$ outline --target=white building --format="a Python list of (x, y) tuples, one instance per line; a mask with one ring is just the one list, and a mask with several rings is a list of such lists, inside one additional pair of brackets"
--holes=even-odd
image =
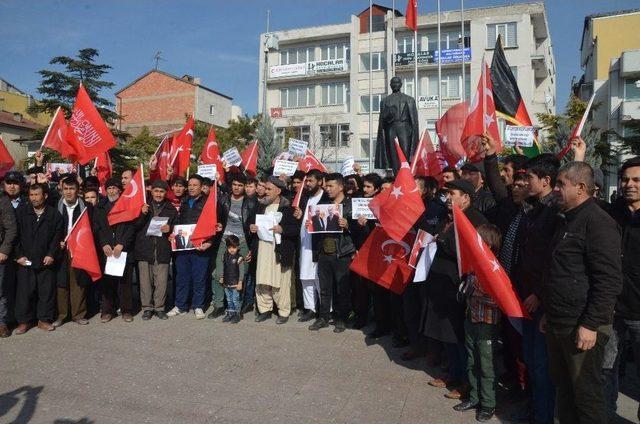
[[(263, 102), (266, 97), (266, 110), (272, 118), (279, 138), (292, 137), (309, 141), (312, 148), (327, 165), (353, 155), (359, 163), (368, 163), (370, 134), (376, 139), (379, 103), (390, 91), (388, 83), (394, 73), (403, 79), (403, 92), (414, 97), (414, 80), (413, 63), (414, 41), (413, 32), (406, 28), (401, 13), (385, 7), (374, 5), (372, 11), (371, 49), (373, 60), (371, 84), (373, 96), (372, 132), (369, 128), (369, 8), (351, 17), (349, 23), (285, 30), (261, 35), (259, 101), (259, 110), (263, 110)], [(452, 105), (473, 96), (480, 74), (482, 58), (490, 63), (497, 35), (501, 34), (504, 41), (505, 54), (517, 78), (522, 96), (534, 121), (536, 112), (556, 112), (555, 67), (544, 3), (536, 2), (496, 7), (469, 9), (464, 11), (465, 59), (465, 90), (462, 90), (461, 15), (459, 10), (441, 13), (442, 78), (441, 83), (443, 112)], [(418, 83), (420, 130), (429, 129), (435, 141), (434, 124), (438, 118), (437, 99), (438, 90), (436, 13), (418, 16), (418, 45), (419, 79)], [(265, 70), (265, 43), (268, 37), (270, 47), (277, 38), (277, 48), (267, 49)], [(266, 77), (266, 96), (263, 90)]]

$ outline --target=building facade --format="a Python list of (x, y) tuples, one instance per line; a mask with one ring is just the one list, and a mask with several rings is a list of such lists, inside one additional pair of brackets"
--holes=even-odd
[[(598, 107), (593, 110), (591, 118), (594, 127), (607, 131), (612, 131), (623, 136), (631, 136), (629, 124), (640, 119), (640, 33), (637, 29), (640, 25), (640, 9), (586, 16), (581, 45), (581, 63), (584, 73), (576, 87), (576, 91), (580, 98), (586, 101), (595, 93), (594, 102)], [(605, 181), (609, 196), (617, 186), (617, 168), (627, 156), (624, 152), (617, 152), (612, 164), (605, 168)], [(621, 146), (615, 134), (611, 134), (608, 139), (615, 152)]]
[(118, 129), (137, 135), (145, 126), (149, 129), (151, 134), (161, 134), (181, 128), (184, 124), (186, 115), (193, 115), (196, 120), (220, 127), (227, 127), (229, 121), (242, 112), (233, 106), (231, 97), (201, 85), (200, 79), (186, 75), (181, 78), (158, 70), (152, 70), (143, 75), (116, 93), (116, 112), (123, 117), (117, 124)]
[[(441, 47), (438, 53), (436, 13), (418, 16), (417, 49), (412, 31), (405, 27), (403, 16), (397, 11), (377, 5), (351, 17), (349, 23), (287, 30), (261, 35), (259, 101), (259, 110), (265, 110), (273, 119), (277, 137), (282, 142), (291, 137), (309, 141), (310, 146), (325, 163), (338, 165), (348, 156), (363, 164), (369, 163), (370, 145), (374, 146), (377, 131), (380, 100), (390, 93), (389, 81), (395, 74), (403, 80), (403, 93), (415, 96), (415, 84), (413, 59), (417, 50), (418, 64), (417, 99), (421, 131), (427, 129), (435, 141), (435, 122), (438, 118), (438, 85), (442, 94), (442, 111), (474, 95), (483, 59), (490, 63), (497, 36), (501, 33), (506, 56), (515, 74), (524, 100), (533, 120), (538, 112), (555, 113), (556, 102), (555, 81), (555, 66), (544, 4), (538, 2), (465, 10), (463, 20), (459, 10), (441, 13)], [(442, 79), (438, 82), (437, 55), (442, 57)], [(462, 26), (464, 26), (464, 49), (462, 42)], [(370, 83), (373, 96), (370, 102)], [(370, 12), (372, 25), (369, 32)]]

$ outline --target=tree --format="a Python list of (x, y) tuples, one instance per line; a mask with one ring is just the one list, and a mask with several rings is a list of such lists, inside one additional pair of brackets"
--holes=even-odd
[(270, 118), (265, 115), (261, 120), (256, 133), (256, 137), (258, 141), (258, 161), (257, 165), (258, 169), (259, 176), (270, 175), (270, 170), (273, 166), (272, 164), (279, 151), (274, 139), (275, 131)]
[(607, 133), (615, 140), (621, 144), (615, 153), (627, 155), (632, 155), (636, 156), (640, 155), (640, 120), (634, 118), (625, 124), (625, 134), (620, 134), (614, 130)]

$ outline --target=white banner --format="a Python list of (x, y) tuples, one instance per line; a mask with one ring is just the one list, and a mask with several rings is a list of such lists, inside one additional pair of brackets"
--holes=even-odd
[(516, 126), (506, 125), (505, 128), (505, 137), (504, 144), (507, 146), (515, 146), (516, 144), (520, 147), (532, 147), (534, 142), (535, 132), (534, 127), (530, 126)]
[(341, 174), (344, 176), (352, 175), (356, 173), (354, 169), (355, 160), (352, 156), (351, 158), (347, 158), (343, 163), (341, 169)]
[(197, 174), (204, 178), (210, 178), (211, 180), (215, 180), (217, 175), (217, 171), (216, 166), (215, 164), (206, 164), (202, 165), (198, 165), (197, 170)]
[(288, 147), (288, 152), (293, 156), (305, 156), (308, 148), (308, 142), (292, 138), (289, 138)]
[(283, 174), (288, 176), (292, 176), (296, 171), (298, 167), (298, 161), (276, 160), (273, 172), (273, 176), (279, 176)]
[(436, 95), (424, 96), (418, 96), (418, 108), (422, 109), (429, 108), (437, 108), (438, 106), (438, 96)]
[(315, 61), (307, 63), (307, 68), (308, 74), (321, 73), (336, 72), (347, 71), (348, 69), (347, 63), (345, 59), (339, 58), (340, 59), (335, 59)]
[(306, 75), (307, 69), (307, 63), (300, 63), (298, 64), (281, 65), (273, 66), (269, 67), (269, 78), (287, 77), (294, 76), (302, 76)]
[(242, 159), (238, 150), (236, 147), (232, 147), (234, 148), (229, 149), (223, 153), (223, 159), (225, 162), (227, 166), (238, 166), (242, 163)]
[(376, 219), (373, 213), (369, 207), (369, 204), (373, 198), (352, 198), (352, 219), (357, 220), (360, 216), (364, 216), (368, 219)]

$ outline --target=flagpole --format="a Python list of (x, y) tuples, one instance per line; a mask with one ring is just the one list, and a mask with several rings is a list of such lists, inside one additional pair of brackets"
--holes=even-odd
[(440, 0), (437, 0), (437, 27), (438, 39), (437, 43), (438, 55), (438, 119), (440, 119), (442, 115), (442, 79), (441, 56), (441, 28), (440, 5)]
[(414, 32), (414, 98), (417, 104), (418, 96), (418, 48), (417, 25), (418, 15), (416, 9), (416, 29)]
[(143, 201), (145, 205), (147, 203), (146, 194), (146, 188), (144, 185), (144, 170), (143, 163), (140, 163), (140, 165), (141, 179), (143, 183), (143, 187), (141, 188), (143, 193)]
[(51, 129), (51, 127), (58, 113), (60, 112), (61, 108), (60, 106), (59, 106), (54, 114), (50, 124), (41, 143), (40, 149), (41, 151), (44, 146), (44, 143), (48, 136)]
[(81, 213), (78, 218), (72, 226), (71, 230), (69, 232), (65, 238), (64, 241), (64, 243), (66, 243), (68, 239), (78, 223), (79, 223), (82, 217), (85, 213), (87, 211), (87, 207), (85, 205), (85, 208)]
[(392, 3), (392, 56), (391, 65), (392, 69), (391, 76), (395, 76), (395, 50), (396, 46), (395, 31), (395, 15), (396, 11), (395, 4), (395, 0), (393, 0)]
[[(372, 0), (369, 0), (369, 31), (368, 38), (369, 60), (369, 123), (368, 121), (369, 129), (369, 172), (373, 172), (373, 133), (372, 135), (373, 121), (372, 113), (373, 107), (372, 80), (372, 36), (371, 38), (373, 20), (372, 19)], [(336, 156), (336, 164), (338, 160)]]
[(486, 122), (484, 118), (484, 116), (487, 112), (486, 113), (487, 108), (486, 101), (486, 96), (484, 92), (487, 86), (486, 83), (486, 75), (485, 68), (486, 70), (485, 60), (485, 56), (483, 53), (483, 57), (481, 65), (482, 67), (481, 71), (482, 81), (482, 93), (478, 93), (482, 95), (483, 104), (483, 108), (482, 112), (483, 114), (482, 118), (483, 126), (483, 133), (486, 132)]
[(462, 53), (461, 55), (462, 69), (462, 101), (466, 101), (466, 93), (465, 60), (465, 56), (464, 58), (465, 50), (465, 40), (464, 17), (464, 0), (461, 0), (461, 7), (460, 11), (461, 23)]

